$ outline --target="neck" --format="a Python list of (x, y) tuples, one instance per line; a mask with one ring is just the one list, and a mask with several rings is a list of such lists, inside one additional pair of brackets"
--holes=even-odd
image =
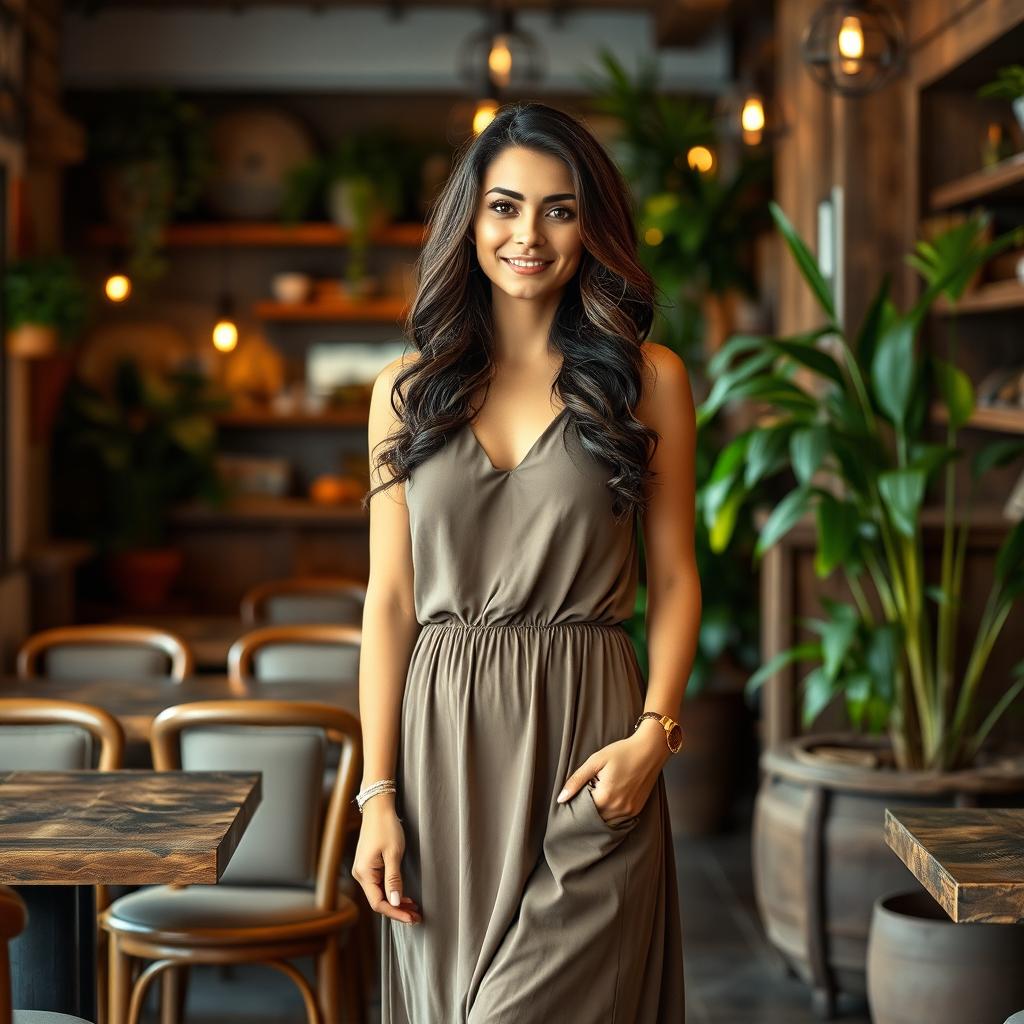
[(492, 287), (493, 341), (493, 357), (499, 365), (532, 364), (549, 356), (551, 327), (562, 295), (562, 290), (533, 299), (524, 299), (512, 297), (497, 287)]

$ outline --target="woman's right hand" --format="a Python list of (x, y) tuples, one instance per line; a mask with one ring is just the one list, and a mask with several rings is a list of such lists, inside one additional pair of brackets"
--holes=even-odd
[(376, 912), (398, 921), (415, 924), (423, 919), (414, 899), (403, 894), (400, 866), (405, 847), (404, 831), (394, 807), (393, 794), (381, 794), (367, 801), (364, 807), (358, 841), (354, 857), (352, 875), (360, 884), (372, 909)]

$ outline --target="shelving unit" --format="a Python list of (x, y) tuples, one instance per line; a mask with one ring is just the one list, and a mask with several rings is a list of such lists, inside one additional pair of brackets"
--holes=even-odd
[(931, 190), (929, 205), (934, 213), (984, 200), (997, 201), (1024, 199), (1024, 153), (1019, 153), (991, 167), (973, 172)]
[[(982, 285), (972, 292), (965, 293), (954, 311), (960, 314), (1000, 313), (1024, 308), (1024, 283), (1012, 280), (1007, 280)], [(942, 300), (936, 304), (936, 310), (944, 315), (951, 315), (954, 310), (949, 304)]]
[[(1002, 433), (1024, 434), (1024, 408), (1016, 409), (1009, 407), (984, 407), (976, 409), (967, 424), (971, 428)], [(931, 418), (933, 422), (943, 424), (948, 422), (948, 414), (945, 405), (937, 404), (931, 408)]]
[[(169, 225), (163, 236), (163, 244), (173, 248), (198, 247), (282, 247), (347, 247), (351, 240), (351, 232), (328, 222), (320, 222), (296, 224), (244, 222), (195, 222)], [(369, 242), (377, 247), (416, 248), (423, 244), (425, 226), (418, 223), (395, 223), (372, 235)], [(89, 243), (101, 246), (118, 245), (121, 241), (121, 233), (113, 224), (93, 225), (88, 234)]]
[(252, 311), (260, 320), (284, 322), (314, 322), (387, 323), (396, 322), (404, 316), (408, 304), (404, 298), (386, 296), (357, 301), (335, 300), (298, 304), (289, 304), (272, 301), (263, 301), (255, 304)]

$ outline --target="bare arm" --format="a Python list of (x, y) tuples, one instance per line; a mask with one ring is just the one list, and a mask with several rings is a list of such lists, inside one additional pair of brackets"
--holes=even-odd
[[(370, 573), (363, 617), (359, 685), (359, 703), (364, 742), (363, 786), (381, 779), (394, 777), (404, 686), (412, 648), (420, 628), (415, 616), (410, 530), (403, 482), (376, 494), (370, 499)], [(380, 476), (373, 467), (374, 450), (399, 426), (390, 401), (392, 381), (402, 362), (392, 362), (377, 377), (372, 394), (368, 430), (372, 487), (392, 478), (386, 467)], [(387, 793), (372, 800), (394, 803), (393, 796)]]
[[(420, 626), (415, 616), (410, 528), (403, 484), (396, 484), (370, 498), (370, 575), (363, 615), (359, 675), (359, 705), (363, 739), (363, 775), (361, 788), (382, 779), (395, 777), (403, 695), (411, 654)], [(422, 918), (414, 899), (403, 893), (401, 862), (405, 846), (404, 831), (396, 813), (394, 793), (381, 793), (366, 801), (352, 873), (363, 888), (371, 909), (395, 920), (416, 923)], [(379, 474), (374, 465), (374, 452), (398, 427), (399, 421), (391, 405), (391, 390), (395, 374), (409, 355), (390, 363), (376, 378), (371, 399), (368, 430), (372, 487), (392, 478), (386, 466)]]
[[(663, 346), (647, 344), (645, 348), (658, 378), (647, 388), (637, 415), (662, 435), (650, 466), (656, 475), (649, 488), (649, 503), (644, 525), (648, 596), (646, 627), (650, 669), (644, 711), (654, 711), (679, 719), (683, 696), (696, 653), (702, 608), (700, 583), (695, 555), (695, 471), (696, 427), (694, 406), (688, 372), (679, 356)], [(645, 721), (642, 725), (665, 747), (663, 732), (656, 722)]]

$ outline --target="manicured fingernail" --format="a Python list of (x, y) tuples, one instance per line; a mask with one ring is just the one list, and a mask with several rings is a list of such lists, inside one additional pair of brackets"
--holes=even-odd
[(557, 798), (557, 802), (563, 803), (568, 796), (567, 790), (563, 789), (559, 794)]
[(392, 890), (390, 894), (390, 903), (395, 906), (399, 906), (400, 902), (400, 896), (398, 890)]

